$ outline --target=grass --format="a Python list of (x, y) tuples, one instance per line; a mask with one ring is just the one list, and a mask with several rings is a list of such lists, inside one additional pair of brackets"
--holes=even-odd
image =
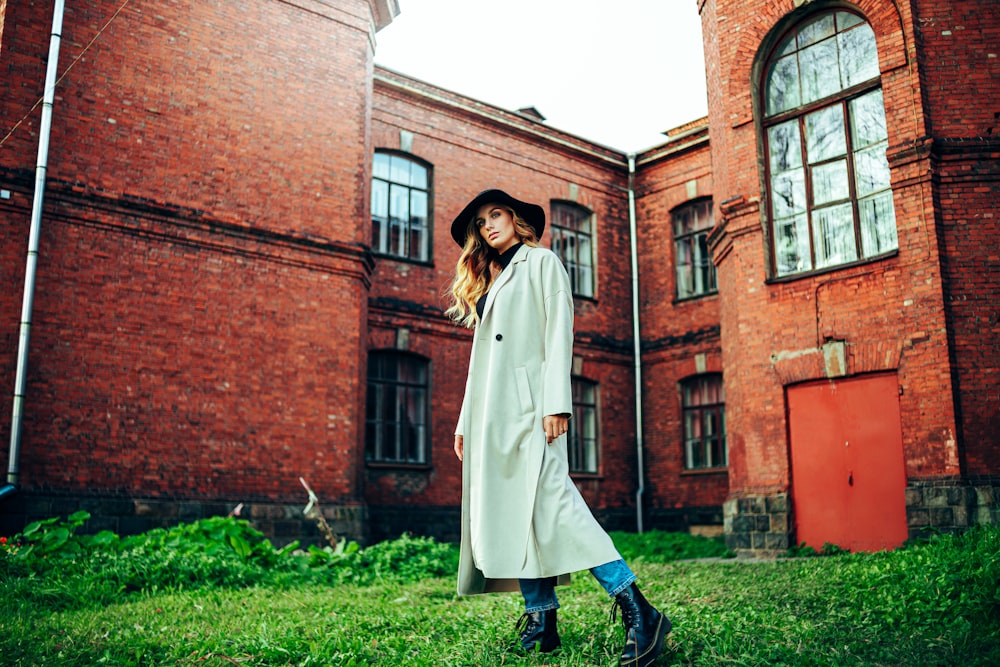
[[(73, 568), (9, 569), (0, 576), (0, 662), (7, 666), (194, 665), (614, 665), (623, 640), (621, 626), (609, 622), (610, 601), (588, 573), (574, 575), (572, 585), (558, 590), (563, 607), (558, 618), (564, 647), (554, 654), (522, 656), (514, 650), (514, 624), (521, 612), (520, 596), (509, 594), (456, 597), (453, 576), (419, 577), (413, 567), (415, 546), (390, 546), (411, 569), (401, 578), (383, 563), (377, 575), (354, 584), (296, 568), (272, 569), (246, 586), (188, 583), (165, 589), (107, 593), (107, 572), (118, 566), (105, 559), (101, 572), (86, 572), (86, 558), (76, 557), (80, 572)], [(641, 537), (613, 534), (635, 569), (646, 595), (671, 616), (675, 628), (657, 665), (961, 665), (971, 667), (1000, 664), (1000, 528), (976, 528), (960, 536), (946, 535), (890, 553), (852, 554), (761, 562), (735, 560), (677, 561), (687, 546), (661, 547), (673, 540), (691, 544), (691, 537), (655, 533)], [(693, 550), (703, 555), (719, 548), (700, 542)], [(641, 550), (643, 538), (651, 544), (643, 556), (631, 549)]]

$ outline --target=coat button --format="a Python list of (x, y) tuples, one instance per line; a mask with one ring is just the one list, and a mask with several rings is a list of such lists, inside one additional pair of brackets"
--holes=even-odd
[(496, 334), (495, 339), (498, 341), (502, 341), (503, 337), (502, 334), (498, 334), (500, 333)]

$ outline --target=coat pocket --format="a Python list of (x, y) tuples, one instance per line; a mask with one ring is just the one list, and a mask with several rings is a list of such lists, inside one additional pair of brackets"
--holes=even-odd
[(530, 413), (534, 411), (530, 385), (526, 367), (514, 367), (515, 378), (518, 397), (521, 410), (524, 413)]

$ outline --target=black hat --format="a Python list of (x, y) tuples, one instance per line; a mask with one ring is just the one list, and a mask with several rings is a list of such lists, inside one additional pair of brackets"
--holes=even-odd
[(540, 239), (545, 226), (545, 212), (541, 206), (521, 201), (498, 189), (488, 189), (480, 193), (466, 205), (453, 222), (451, 229), (452, 237), (460, 247), (464, 247), (469, 226), (473, 217), (484, 204), (497, 204), (507, 206), (514, 210), (535, 232), (536, 238)]

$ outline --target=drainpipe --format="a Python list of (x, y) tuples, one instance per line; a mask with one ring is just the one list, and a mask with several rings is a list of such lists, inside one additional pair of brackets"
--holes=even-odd
[(11, 427), (11, 438), (8, 465), (7, 482), (0, 490), (0, 500), (16, 493), (19, 479), (19, 462), (28, 355), (40, 231), (46, 176), (50, 131), (65, 1), (56, 0), (54, 4), (50, 45), (41, 114), (34, 195), (32, 208), (21, 320)]
[(636, 453), (638, 484), (636, 493), (637, 533), (643, 533), (643, 495), (645, 490), (644, 481), (642, 386), (640, 324), (639, 316), (640, 312), (637, 246), (637, 230), (634, 187), (635, 165), (635, 154), (628, 154), (628, 213), (629, 217), (632, 282), (632, 295), (635, 391), (636, 435)]

